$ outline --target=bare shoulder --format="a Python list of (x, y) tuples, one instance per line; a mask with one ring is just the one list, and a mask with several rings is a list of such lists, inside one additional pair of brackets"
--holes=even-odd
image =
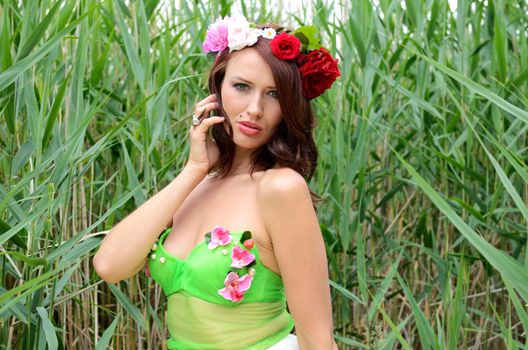
[(309, 187), (303, 176), (296, 171), (290, 168), (268, 169), (260, 181), (257, 190), (257, 199), (263, 218), (267, 221), (275, 219), (272, 214), (278, 211), (289, 211), (294, 206), (302, 205), (307, 206), (312, 206), (312, 201)]
[[(316, 213), (312, 204), (308, 186), (304, 178), (292, 169), (274, 169), (262, 179), (260, 193), (258, 197), (262, 220), (265, 228), (272, 242), (273, 253), (285, 288), (286, 299), (298, 329), (305, 329), (307, 334), (315, 334), (323, 329), (329, 330), (331, 322), (331, 306), (328, 279), (327, 259), (325, 245)], [(324, 318), (313, 317), (314, 314)]]
[[(262, 178), (259, 199), (261, 203), (261, 213), (266, 231), (271, 238), (273, 251), (284, 286), (286, 298), (290, 312), (295, 322), (299, 337), (308, 348), (330, 349), (332, 329), (332, 309), (331, 298), (328, 280), (328, 263), (325, 245), (316, 214), (312, 205), (308, 186), (304, 178), (293, 170), (287, 169), (273, 169)], [(318, 346), (314, 343), (311, 347), (308, 341), (320, 338)], [(325, 339), (327, 345), (323, 345), (323, 339)]]
[(266, 198), (288, 197), (302, 195), (304, 192), (309, 191), (307, 182), (298, 172), (290, 168), (279, 168), (267, 170), (259, 183), (258, 191), (260, 198)]

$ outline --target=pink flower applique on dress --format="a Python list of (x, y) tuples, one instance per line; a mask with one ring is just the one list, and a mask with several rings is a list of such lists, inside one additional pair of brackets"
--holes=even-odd
[(235, 246), (232, 251), (232, 264), (229, 266), (236, 268), (241, 268), (248, 265), (255, 260), (255, 255), (244, 249), (239, 246)]
[(145, 265), (145, 273), (148, 277), (152, 278), (151, 274), (150, 274), (148, 266), (148, 261)]
[(246, 291), (250, 288), (253, 276), (249, 274), (246, 274), (241, 277), (235, 272), (230, 272), (227, 276), (224, 282), (225, 287), (219, 290), (218, 289), (218, 293), (228, 300), (235, 302), (241, 301)]
[(226, 245), (230, 243), (232, 239), (232, 237), (227, 229), (219, 225), (216, 225), (210, 234), (210, 241), (208, 241), (208, 248), (212, 250), (213, 249), (214, 249), (219, 245)]

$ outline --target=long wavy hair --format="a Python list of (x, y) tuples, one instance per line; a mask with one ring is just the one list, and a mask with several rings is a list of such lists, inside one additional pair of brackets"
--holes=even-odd
[[(251, 155), (250, 177), (255, 170), (266, 170), (276, 166), (292, 168), (304, 177), (307, 182), (312, 178), (317, 166), (318, 153), (312, 133), (317, 124), (309, 100), (303, 97), (301, 79), (297, 65), (292, 61), (281, 60), (274, 56), (270, 47), (270, 39), (259, 36), (257, 42), (251, 47), (259, 53), (270, 66), (277, 89), (278, 98), (283, 118), (277, 130), (267, 143), (255, 150)], [(235, 151), (235, 145), (232, 139), (233, 130), (226, 116), (225, 122), (213, 125), (212, 130), (212, 135), (220, 151), (220, 157), (210, 170), (214, 177), (224, 178), (231, 169)], [(221, 88), (225, 75), (227, 65), (232, 55), (228, 50), (224, 50), (216, 59), (211, 68), (208, 83), (211, 94), (216, 94), (220, 103), (220, 108), (215, 115), (227, 116), (221, 105)], [(310, 189), (313, 205), (323, 200)], [(269, 27), (278, 28), (278, 26), (271, 24), (259, 25), (260, 28)], [(225, 127), (229, 128), (229, 135), (226, 131)]]

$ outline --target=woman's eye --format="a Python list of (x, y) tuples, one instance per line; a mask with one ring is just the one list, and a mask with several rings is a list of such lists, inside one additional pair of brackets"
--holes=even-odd
[(243, 90), (247, 90), (248, 86), (247, 84), (241, 83), (236, 83), (232, 85), (236, 88), (234, 89)]
[(273, 97), (277, 98), (278, 96), (278, 94), (276, 90), (273, 90), (268, 93), (268, 94)]

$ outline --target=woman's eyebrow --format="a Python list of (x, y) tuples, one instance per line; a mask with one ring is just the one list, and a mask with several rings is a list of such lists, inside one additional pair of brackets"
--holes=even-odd
[[(248, 80), (238, 76), (234, 76), (233, 79), (235, 80), (239, 80), (250, 85), (254, 84), (252, 82)], [(266, 88), (271, 89), (276, 89), (276, 87), (274, 86), (269, 86)]]

